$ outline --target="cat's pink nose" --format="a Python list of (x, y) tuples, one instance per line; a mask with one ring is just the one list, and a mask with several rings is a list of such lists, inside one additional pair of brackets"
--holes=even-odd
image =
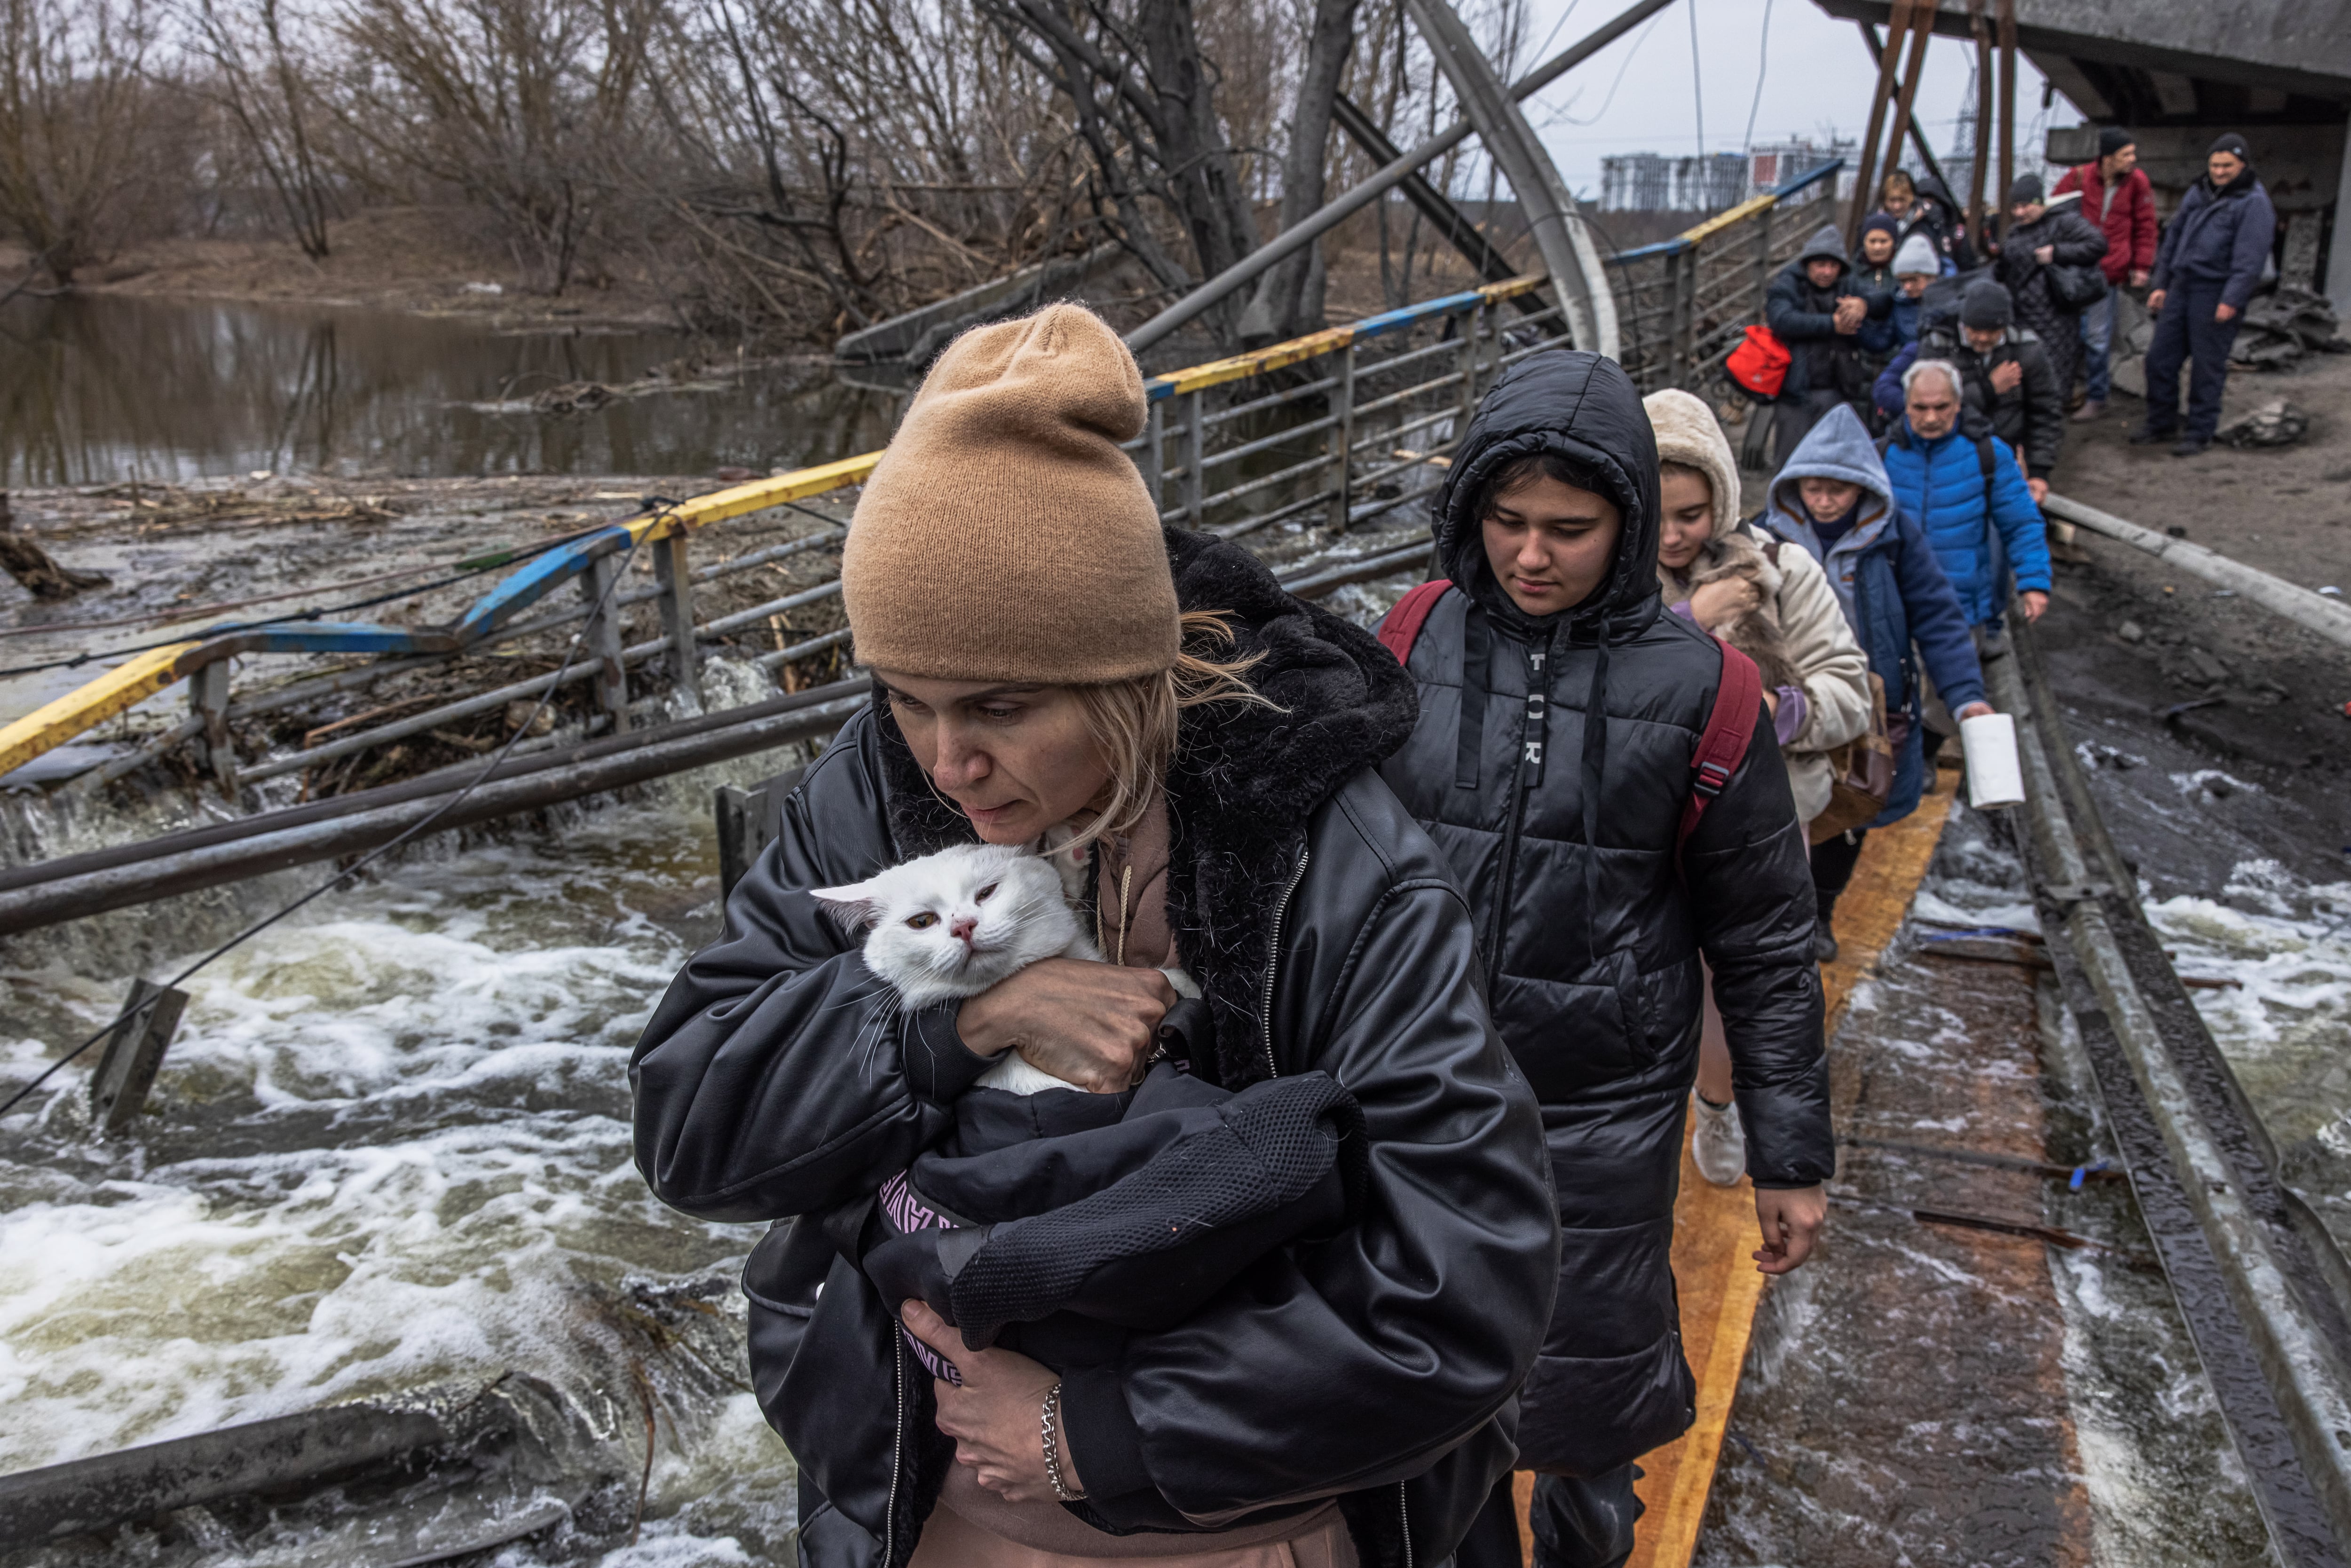
[(967, 944), (971, 942), (977, 923), (977, 916), (958, 916), (950, 922), (950, 936)]

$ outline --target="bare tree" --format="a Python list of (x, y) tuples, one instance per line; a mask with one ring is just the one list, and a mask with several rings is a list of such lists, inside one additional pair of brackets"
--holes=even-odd
[(304, 254), (318, 261), (329, 255), (329, 221), (338, 214), (334, 182), (318, 144), (316, 92), (312, 83), (312, 63), (298, 55), (281, 0), (179, 0), (177, 10), (191, 51), (202, 67), (182, 77), (182, 85), (225, 112), (273, 189), (290, 229)]
[(678, 228), (693, 236), (712, 273), (736, 280), (743, 315), (832, 331), (857, 326), (1086, 242), (1088, 223), (1076, 207), (1071, 131), (1054, 115), (1052, 93), (964, 0), (707, 0), (667, 28), (650, 89), (678, 162), (666, 200)]
[[(1314, 0), (1308, 33), (1306, 60), (1290, 118), (1290, 143), (1281, 165), (1281, 191), (1277, 230), (1286, 230), (1310, 216), (1324, 204), (1327, 152), (1335, 101), (1352, 54), (1358, 0)], [(1320, 241), (1263, 274), (1240, 323), (1240, 335), (1246, 342), (1273, 342), (1318, 329), (1322, 324), (1325, 271)]]
[(58, 287), (69, 287), (78, 269), (103, 256), (118, 238), (131, 198), (150, 168), (144, 154), (157, 92), (143, 72), (154, 35), (145, 0), (0, 0), (0, 220), (16, 229)]
[[(1215, 73), (1203, 57), (1190, 0), (1080, 0), (1065, 6), (1055, 0), (978, 0), (1028, 60), (1050, 78), (1071, 104), (1108, 205), (1119, 222), (1119, 237), (1168, 292), (1182, 292), (1255, 250), (1259, 239), (1240, 167), (1214, 101)], [(1173, 220), (1188, 243), (1194, 266), (1188, 268), (1161, 238), (1147, 204)], [(1235, 340), (1238, 308), (1229, 302), (1207, 313), (1212, 330), (1221, 342)]]
[(625, 146), (659, 0), (352, 0), (339, 17), (339, 29), (356, 57), (353, 81), (337, 108), (346, 126), (386, 161), (454, 187), (490, 210), (521, 264), (548, 294), (563, 292), (599, 216), (601, 200)]

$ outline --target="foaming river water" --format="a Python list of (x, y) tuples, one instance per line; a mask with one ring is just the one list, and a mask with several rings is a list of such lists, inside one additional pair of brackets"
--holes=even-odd
[[(378, 880), (325, 898), (193, 978), (186, 1016), (136, 1134), (110, 1145), (92, 1139), (78, 1091), (0, 1132), (0, 1473), (340, 1401), (522, 1374), (557, 1389), (601, 1438), (641, 1442), (647, 1406), (657, 1425), (646, 1536), (618, 1561), (732, 1562), (790, 1551), (790, 1465), (724, 1353), (739, 1336), (722, 1320), (708, 1368), (647, 1327), (648, 1294), (702, 1278), (701, 1312), (738, 1321), (740, 1297), (722, 1289), (758, 1228), (703, 1225), (661, 1207), (631, 1163), (627, 1053), (677, 966), (717, 928), (716, 862), (705, 780), (653, 802), (569, 815), (550, 832), (400, 863)], [(119, 986), (59, 962), (0, 974), (0, 1071), (17, 1083), (119, 1006)], [(203, 950), (196, 938), (147, 967), (156, 973)]]

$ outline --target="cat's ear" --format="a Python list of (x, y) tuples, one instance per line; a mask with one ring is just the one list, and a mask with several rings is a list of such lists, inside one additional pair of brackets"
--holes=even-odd
[(878, 915), (880, 903), (873, 880), (831, 888), (810, 889), (809, 894), (847, 931), (853, 935), (872, 924)]

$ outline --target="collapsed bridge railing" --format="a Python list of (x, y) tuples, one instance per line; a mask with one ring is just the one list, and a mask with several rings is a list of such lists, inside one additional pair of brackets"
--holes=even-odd
[[(823, 527), (773, 545), (696, 564), (693, 540), (705, 530), (855, 488), (879, 462), (878, 450), (663, 505), (538, 549), (446, 625), (423, 626), (283, 618), (222, 627), (147, 650), (0, 731), (0, 775), (14, 769), (184, 681), (190, 688), (187, 716), (66, 786), (93, 789), (192, 743), (226, 794), (494, 712), (560, 685), (590, 685), (592, 735), (629, 730), (633, 703), (660, 681), (699, 695), (702, 660), (732, 645), (767, 673), (827, 654), (848, 643), (845, 625), (751, 653), (739, 645), (839, 595), (838, 570), (750, 605), (705, 605), (712, 585), (813, 553), (837, 557), (846, 517), (817, 515)], [(1169, 520), (1234, 535), (1309, 514), (1339, 532), (1408, 498), (1395, 478), (1437, 455), (1500, 364), (1540, 345), (1546, 310), (1503, 319), (1493, 306), (1531, 293), (1541, 280), (1525, 277), (1432, 300), (1262, 350), (1150, 379), (1150, 428), (1130, 446)], [(409, 672), (576, 629), (585, 654), (569, 665), (263, 756), (240, 755), (238, 727), (340, 697)], [(231, 660), (281, 654), (366, 657), (301, 679), (231, 684)], [(580, 598), (560, 609), (545, 601), (569, 585)], [(1311, 402), (1314, 417), (1290, 424), (1292, 411)], [(1405, 439), (1426, 448), (1391, 457)]]
[[(522, 560), (450, 622), (427, 626), (286, 618), (225, 626), (149, 649), (0, 731), (0, 774), (5, 774), (183, 681), (190, 686), (186, 716), (64, 786), (91, 791), (188, 746), (225, 794), (436, 732), (578, 683), (590, 687), (589, 735), (625, 733), (657, 685), (701, 695), (702, 660), (731, 648), (768, 674), (798, 664), (809, 683), (842, 673), (846, 626), (784, 634), (783, 617), (802, 610), (823, 614), (839, 591), (837, 570), (753, 603), (711, 603), (714, 586), (803, 557), (837, 556), (846, 517), (817, 514), (823, 527), (778, 543), (696, 563), (692, 541), (703, 531), (854, 489), (881, 456), (872, 451), (660, 506), (538, 549), (476, 558), (489, 565)], [(1338, 536), (1420, 497), (1482, 394), (1503, 368), (1556, 340), (1562, 310), (1538, 298), (1542, 278), (1511, 278), (1149, 380), (1149, 425), (1129, 447), (1168, 521), (1232, 538), (1286, 522)], [(1760, 306), (1771, 270), (1795, 250), (1843, 165), (1833, 162), (1668, 241), (1613, 258), (1628, 368), (1644, 388), (1700, 382)], [(451, 699), (406, 705), (365, 727), (337, 720), (290, 749), (240, 742), (240, 727), (331, 701), (399, 675), (577, 630), (585, 655), (554, 670)], [(232, 661), (273, 655), (361, 656), (316, 674), (232, 683)], [(573, 584), (580, 600), (560, 609), (544, 601)], [(743, 646), (765, 632), (778, 645), (754, 652)], [(525, 751), (567, 743), (551, 737), (524, 743)]]

